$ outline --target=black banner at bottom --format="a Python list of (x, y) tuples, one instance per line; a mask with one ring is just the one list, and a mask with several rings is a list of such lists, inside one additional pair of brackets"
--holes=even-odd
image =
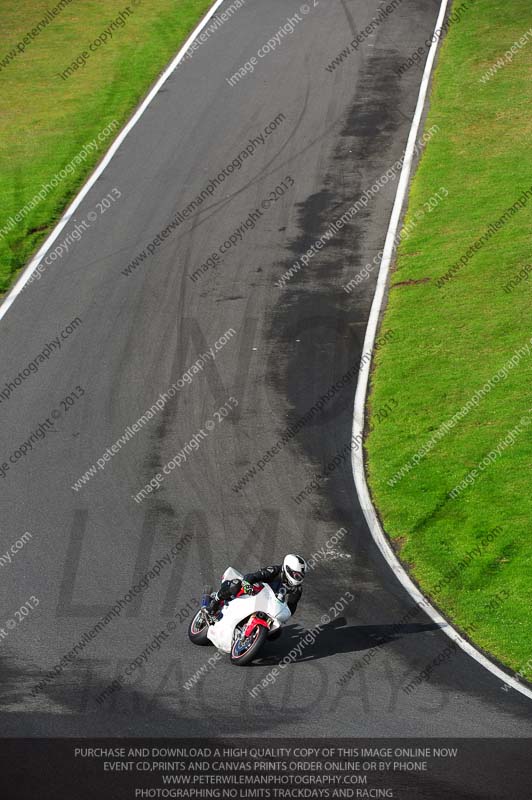
[(0, 799), (7, 800), (154, 800), (180, 798), (228, 800), (333, 800), (337, 798), (394, 798), (398, 800), (428, 800), (444, 798), (476, 800), (513, 800), (532, 797), (532, 752), (530, 739), (219, 739), (135, 739), (2, 739), (1, 746)]

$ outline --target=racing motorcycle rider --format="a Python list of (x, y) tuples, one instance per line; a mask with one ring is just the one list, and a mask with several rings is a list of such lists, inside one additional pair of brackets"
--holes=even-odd
[(229, 602), (242, 590), (247, 594), (254, 594), (253, 583), (268, 583), (276, 595), (286, 603), (292, 614), (294, 614), (302, 594), (302, 584), (307, 568), (307, 563), (301, 556), (294, 554), (287, 554), (284, 559), (282, 565), (272, 565), (244, 575), (242, 580), (236, 579), (223, 581), (219, 590), (208, 604), (207, 609), (213, 616), (218, 613), (225, 601)]

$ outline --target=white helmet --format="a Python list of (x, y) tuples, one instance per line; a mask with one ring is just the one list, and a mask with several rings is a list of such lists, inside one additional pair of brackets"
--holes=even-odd
[(283, 563), (283, 575), (288, 584), (295, 586), (300, 585), (303, 581), (307, 568), (306, 561), (301, 556), (293, 554), (289, 554), (285, 556)]

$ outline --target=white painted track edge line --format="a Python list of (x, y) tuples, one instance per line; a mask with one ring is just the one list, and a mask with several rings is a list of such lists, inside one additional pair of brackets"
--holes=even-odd
[[(362, 353), (370, 352), (372, 357), (360, 369), (354, 404), (352, 441), (362, 441), (357, 436), (363, 436), (364, 431), (366, 399), (376, 336), (395, 245), (395, 240), (409, 183), (416, 142), (423, 113), (434, 62), (440, 38), (436, 36), (430, 47), (405, 152), (403, 165), (388, 229), (375, 292), (369, 317)], [(411, 579), (395, 554), (380, 524), (376, 510), (372, 502), (366, 479), (364, 461), (364, 447), (352, 450), (352, 466), (355, 484), (360, 504), (375, 543), (397, 579), (412, 598), (433, 621), (441, 626), (444, 633), (466, 653), (505, 684), (532, 700), (532, 691), (493, 663), (470, 643), (462, 638), (459, 633), (431, 604)], [(450, 0), (442, 0), (435, 31), (442, 26)]]
[(142, 116), (147, 107), (176, 68), (193, 42), (225, 0), (216, 0), (197, 26), (190, 35), (170, 64), (156, 81), (152, 88), (115, 139), (101, 161), (97, 165), (46, 240), (28, 264), (0, 306), (0, 321), (5, 315), (23, 289), (35, 269), (75, 212), (84, 198), (104, 171), (127, 136)]

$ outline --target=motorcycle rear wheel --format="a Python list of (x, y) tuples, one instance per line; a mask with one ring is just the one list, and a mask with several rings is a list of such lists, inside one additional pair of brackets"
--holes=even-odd
[(238, 652), (241, 643), (238, 637), (233, 643), (231, 651), (231, 663), (240, 666), (244, 666), (250, 663), (258, 654), (268, 636), (268, 629), (262, 625), (257, 625), (250, 637), (251, 641), (244, 651)]
[(188, 634), (190, 641), (199, 646), (205, 646), (211, 644), (210, 640), (207, 637), (209, 626), (205, 620), (202, 612), (200, 609), (192, 619), (189, 625)]

